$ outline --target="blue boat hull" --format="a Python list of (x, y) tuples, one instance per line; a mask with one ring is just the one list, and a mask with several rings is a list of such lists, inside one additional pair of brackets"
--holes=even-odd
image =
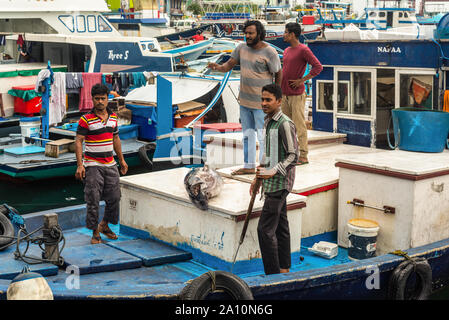
[[(113, 227), (114, 232), (120, 232), (118, 241), (107, 241), (100, 251), (93, 254), (90, 238), (91, 231), (83, 227), (85, 223), (85, 206), (81, 205), (62, 209), (50, 210), (57, 214), (66, 239), (66, 246), (61, 255), (70, 263), (77, 262), (81, 272), (78, 289), (68, 287), (70, 273), (49, 264), (33, 265), (31, 270), (45, 276), (56, 299), (177, 299), (179, 293), (187, 282), (212, 269), (203, 264), (193, 261), (187, 252), (154, 241), (147, 244), (155, 248), (150, 255), (144, 253), (143, 248), (129, 256), (125, 253), (134, 249), (125, 243), (140, 243), (145, 236), (123, 227)], [(360, 261), (350, 261), (345, 257), (346, 249), (339, 248), (339, 256), (331, 260), (320, 258), (309, 254), (306, 249), (302, 249), (303, 261), (294, 260), (290, 273), (265, 276), (263, 272), (238, 275), (249, 285), (255, 299), (386, 299), (392, 272), (405, 259), (399, 256), (388, 254)], [(432, 286), (435, 291), (449, 282), (449, 238), (429, 245), (407, 250), (409, 256), (427, 258), (432, 270)], [(21, 271), (24, 263), (13, 259), (14, 247), (0, 253), (0, 298), (5, 299), (10, 280)], [(29, 232), (36, 229), (42, 225), (42, 215), (51, 212), (47, 211), (24, 216)], [(329, 240), (336, 236), (335, 232), (302, 239), (302, 244), (306, 245), (321, 239)], [(373, 273), (373, 266), (379, 271), (378, 287), (370, 289), (368, 285)], [(100, 218), (104, 213), (102, 204)]]

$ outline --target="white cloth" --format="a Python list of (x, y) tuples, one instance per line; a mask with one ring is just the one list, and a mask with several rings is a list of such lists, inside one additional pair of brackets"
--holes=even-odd
[(50, 70), (48, 69), (42, 69), (39, 73), (37, 77), (35, 88), (35, 91), (38, 92), (39, 85), (40, 86), (41, 86), (43, 81), (47, 78), (50, 77)]
[(54, 72), (54, 82), (51, 87), (51, 94), (49, 108), (49, 125), (60, 123), (63, 119), (66, 113), (66, 77), (65, 73), (59, 72)]

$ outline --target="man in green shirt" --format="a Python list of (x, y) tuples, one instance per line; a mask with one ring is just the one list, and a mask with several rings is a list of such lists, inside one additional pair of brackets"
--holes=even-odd
[(290, 235), (287, 217), (287, 204), (286, 199), (293, 186), (295, 178), (295, 166), (299, 155), (296, 128), (292, 120), (282, 113), (281, 109), (282, 97), (282, 92), (279, 86), (272, 84), (262, 87), (262, 110), (266, 114), (264, 123), (265, 141), (265, 150), (261, 166), (257, 168), (256, 178), (252, 182), (250, 189), (250, 195), (254, 192), (259, 193), (256, 187), (256, 179), (262, 179), (262, 186), (265, 199), (257, 230), (264, 268), (266, 274), (284, 273), (289, 271), (291, 264)]

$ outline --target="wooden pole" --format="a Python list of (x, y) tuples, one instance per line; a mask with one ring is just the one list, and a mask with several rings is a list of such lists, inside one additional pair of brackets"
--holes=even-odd
[[(59, 257), (60, 256), (59, 251), (59, 243), (56, 239), (52, 239), (51, 243), (47, 243), (47, 241), (44, 241), (45, 251), (45, 259), (53, 261), (55, 261), (55, 263), (58, 263)], [(55, 213), (49, 213), (51, 214), (46, 214), (43, 216), (44, 222), (44, 228), (48, 230), (50, 230), (53, 228), (58, 226), (58, 215)], [(45, 237), (46, 233), (44, 233)]]

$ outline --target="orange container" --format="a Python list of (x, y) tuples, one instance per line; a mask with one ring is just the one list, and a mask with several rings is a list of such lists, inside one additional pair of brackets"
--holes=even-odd
[[(190, 116), (184, 116), (180, 118), (175, 118), (174, 125), (175, 128), (183, 128), (193, 120), (195, 119), (197, 115), (194, 115)], [(204, 122), (204, 117), (203, 117), (196, 123), (200, 123), (203, 124)]]

